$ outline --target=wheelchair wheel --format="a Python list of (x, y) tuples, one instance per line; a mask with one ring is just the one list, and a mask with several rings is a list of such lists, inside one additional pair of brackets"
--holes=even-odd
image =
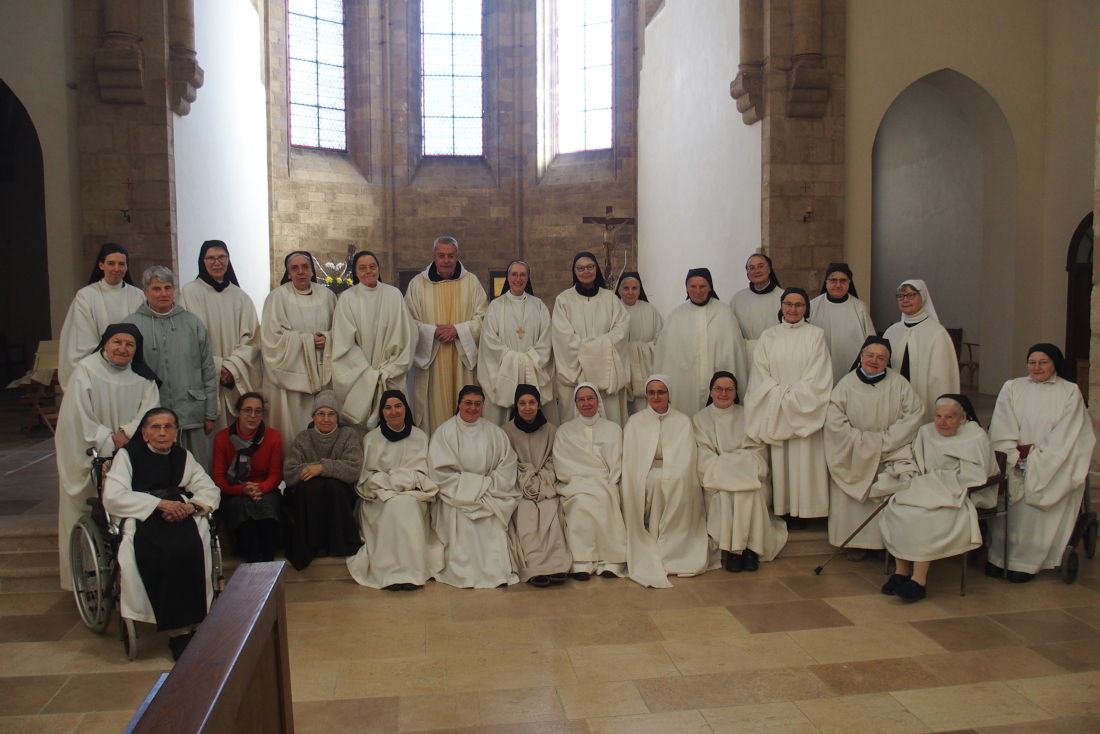
[(1063, 581), (1067, 584), (1072, 584), (1076, 579), (1078, 573), (1079, 563), (1078, 555), (1075, 547), (1071, 546), (1067, 546), (1061, 558), (1060, 569)]
[(1083, 541), (1083, 546), (1086, 557), (1091, 559), (1095, 556), (1096, 550), (1098, 531), (1098, 522), (1096, 518), (1092, 518), (1087, 525), (1084, 532)]
[(70, 556), (71, 578), (75, 601), (82, 620), (94, 633), (101, 634), (107, 627), (114, 604), (111, 575), (112, 561), (110, 547), (101, 530), (89, 516), (83, 516), (75, 524), (70, 535)]
[(135, 622), (130, 619), (120, 617), (119, 624), (119, 632), (121, 641), (128, 660), (132, 661), (136, 659), (138, 650), (138, 640), (136, 626)]
[(225, 580), (220, 543), (216, 535), (212, 535), (211, 540), (211, 564), (212, 588), (213, 596), (215, 600), (224, 589), (226, 584)]

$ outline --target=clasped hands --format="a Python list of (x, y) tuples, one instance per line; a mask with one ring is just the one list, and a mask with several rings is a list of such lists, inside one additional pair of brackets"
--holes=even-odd
[(456, 327), (452, 325), (440, 324), (435, 327), (435, 338), (442, 343), (451, 343), (458, 337), (458, 333)]
[(187, 519), (198, 512), (198, 508), (191, 503), (172, 500), (160, 500), (157, 507), (165, 521), (172, 522), (178, 522)]

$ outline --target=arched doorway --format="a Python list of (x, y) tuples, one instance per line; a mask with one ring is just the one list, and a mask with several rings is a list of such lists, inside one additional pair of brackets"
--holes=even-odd
[(0, 288), (0, 376), (9, 381), (25, 370), (39, 340), (50, 338), (50, 320), (42, 153), (37, 132), (24, 106), (8, 86), (0, 79), (0, 243), (6, 287)]
[(1015, 326), (1014, 306), (1000, 296), (1014, 288), (1016, 240), (1015, 198), (1016, 153), (1007, 121), (993, 97), (972, 79), (951, 69), (942, 69), (912, 83), (900, 93), (883, 116), (874, 144), (872, 162), (872, 263), (874, 319), (880, 329), (899, 318), (893, 291), (906, 278), (925, 279), (940, 320), (946, 328), (962, 328), (962, 341), (975, 344), (974, 355), (979, 361), (978, 388), (993, 394), (1008, 376)]
[(1090, 325), (1094, 235), (1093, 213), (1089, 212), (1078, 225), (1069, 244), (1066, 269), (1068, 274), (1066, 323), (1065, 356), (1075, 368), (1079, 384), (1083, 384), (1087, 396), (1088, 368), (1091, 336)]

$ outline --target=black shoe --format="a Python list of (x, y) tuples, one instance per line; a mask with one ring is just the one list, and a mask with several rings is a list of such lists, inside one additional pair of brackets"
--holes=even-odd
[(895, 595), (899, 587), (906, 582), (910, 580), (910, 576), (907, 576), (895, 573), (881, 586), (880, 590), (882, 594), (889, 595)]
[(399, 585), (403, 591), (413, 591), (418, 590), (424, 587), (421, 585), (410, 583), (405, 583)]
[(609, 570), (605, 570), (599, 573), (599, 577), (610, 579), (618, 578), (618, 576), (613, 572)]
[(537, 575), (527, 580), (527, 583), (532, 586), (542, 588), (548, 587), (552, 584), (550, 577), (546, 575)]
[(168, 645), (174, 661), (178, 661), (194, 635), (193, 631), (192, 633), (169, 637)]
[(1024, 583), (1028, 582), (1034, 578), (1035, 574), (1010, 570), (1007, 573), (1007, 580), (1012, 583)]
[(907, 579), (895, 589), (895, 594), (905, 602), (914, 602), (926, 598), (926, 587), (910, 579)]
[(569, 575), (575, 580), (584, 582), (587, 581), (591, 578), (591, 574), (588, 572), (574, 572)]
[(744, 560), (742, 554), (729, 552), (724, 552), (724, 559), (723, 566), (726, 571), (733, 573), (740, 573), (744, 568)]
[(744, 571), (749, 572), (756, 572), (759, 568), (759, 558), (758, 554), (751, 550), (745, 549), (742, 554), (742, 566)]
[(394, 583), (383, 587), (383, 590), (390, 591), (400, 591), (404, 590), (405, 584), (399, 583)]
[(552, 584), (563, 584), (567, 580), (569, 575), (566, 573), (557, 573), (553, 574), (549, 574), (549, 579)]
[(791, 516), (783, 516), (789, 530), (802, 530), (807, 528), (807, 519), (800, 517)]
[(985, 565), (985, 575), (996, 578), (1000, 578), (1004, 576), (1004, 569), (988, 561)]

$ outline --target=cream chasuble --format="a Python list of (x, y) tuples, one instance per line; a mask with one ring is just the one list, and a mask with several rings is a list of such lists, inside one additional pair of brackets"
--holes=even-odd
[[(331, 326), (336, 297), (329, 289), (313, 282), (307, 294), (299, 293), (289, 281), (273, 290), (265, 301), (260, 331), (264, 370), (264, 391), (268, 398), (270, 411), (267, 422), (279, 432), (283, 442), (284, 454), (288, 453), (294, 439), (311, 421), (313, 395), (330, 386), (331, 378)], [(326, 335), (325, 347), (319, 350), (314, 347), (314, 333)]]
[(772, 516), (768, 508), (771, 497), (771, 487), (768, 477), (767, 449), (763, 444), (747, 437), (744, 428), (744, 408), (739, 404), (721, 410), (712, 404), (699, 411), (693, 418), (694, 434), (698, 452), (697, 467), (706, 503), (706, 521), (711, 550), (722, 550), (738, 554), (749, 548), (765, 561), (773, 560), (786, 543), (788, 534), (786, 523)]
[(832, 369), (822, 330), (802, 320), (795, 324), (781, 323), (765, 331), (756, 346), (748, 392), (745, 400), (747, 435), (769, 445), (772, 471), (773, 505), (775, 514), (809, 518), (829, 515), (828, 482), (822, 433), (832, 382)]
[(891, 342), (891, 359), (890, 366), (900, 374), (906, 353), (908, 353), (909, 371), (908, 380), (925, 407), (924, 420), (929, 423), (934, 419), (935, 403), (941, 394), (959, 394), (960, 379), (957, 357), (950, 336), (938, 321), (932, 316), (928, 316), (915, 326), (907, 326), (902, 320), (893, 324), (886, 330), (884, 337)]
[(571, 399), (575, 386), (582, 382), (590, 382), (598, 388), (609, 420), (622, 425), (626, 418), (626, 390), (630, 380), (630, 367), (628, 349), (629, 315), (619, 299), (609, 290), (600, 288), (594, 297), (583, 296), (573, 287), (556, 296), (552, 321), (552, 337), (556, 374), (557, 393), (560, 399), (562, 421), (576, 416), (576, 409)]
[[(465, 384), (474, 384), (478, 355), (478, 347), (486, 306), (486, 295), (479, 279), (463, 267), (457, 279), (436, 281), (429, 280), (427, 269), (415, 276), (409, 284), (405, 297), (408, 310), (414, 322), (416, 340), (413, 363), (413, 409), (417, 424), (431, 436), (438, 426), (455, 415), (458, 393)], [(453, 325), (459, 334), (451, 343), (442, 343), (435, 338), (436, 325)]]
[[(204, 281), (197, 279), (181, 287), (180, 305), (200, 318), (206, 327), (214, 369), (218, 382), (218, 416), (214, 431), (226, 427), (236, 416), (235, 405), (240, 395), (252, 391), (260, 391), (262, 386), (262, 368), (259, 344), (259, 324), (253, 300), (236, 285), (230, 284), (220, 293)], [(221, 371), (223, 367), (232, 375), (234, 383), (231, 388), (221, 384)]]
[(59, 384), (64, 388), (77, 363), (84, 357), (95, 352), (103, 333), (108, 325), (120, 322), (145, 302), (143, 290), (122, 281), (118, 286), (110, 286), (102, 279), (78, 290), (66, 315), (59, 338), (58, 376)]
[(346, 424), (363, 426), (372, 430), (378, 423), (379, 403), (382, 393), (387, 390), (405, 390), (407, 374), (411, 364), (416, 333), (399, 289), (379, 281), (373, 288), (359, 283), (341, 294), (335, 309), (332, 328), (332, 386), (341, 402), (341, 419)]
[[(1076, 521), (1095, 443), (1093, 428), (1077, 385), (1055, 376), (1041, 384), (1026, 377), (1006, 381), (999, 394), (991, 423), (990, 433), (994, 449), (1006, 452), (1009, 477), (1010, 508), (1008, 517), (1009, 537), (1009, 570), (1033, 573), (1057, 566)], [(999, 517), (990, 522), (990, 562), (1003, 568), (1004, 520)], [(1024, 470), (1017, 467), (1019, 456), (1018, 445), (1032, 444)]]
[(553, 370), (550, 319), (549, 311), (540, 299), (526, 293), (516, 296), (508, 291), (489, 303), (482, 329), (477, 366), (477, 380), (486, 393), (484, 416), (500, 426), (507, 421), (517, 385), (528, 384), (538, 388), (543, 406), (553, 401)]
[(859, 354), (866, 337), (877, 333), (866, 306), (863, 302), (854, 296), (848, 295), (844, 302), (836, 303), (829, 300), (827, 294), (821, 294), (810, 302), (809, 322), (823, 329), (831, 358), (835, 386), (850, 371)]
[[(850, 371), (833, 390), (827, 412), (824, 432), (826, 461), (829, 468), (830, 501), (828, 527), (830, 544), (838, 547), (878, 505), (869, 498), (872, 483), (887, 461), (909, 452), (908, 447), (923, 422), (924, 407), (906, 380), (890, 370), (880, 382), (871, 385), (861, 381), (855, 371)], [(846, 547), (880, 550), (883, 546), (878, 522), (871, 522)]]
[(713, 298), (701, 307), (687, 300), (670, 313), (657, 344), (655, 358), (656, 372), (669, 376), (673, 384), (668, 385), (672, 407), (688, 415), (693, 415), (707, 403), (710, 379), (716, 371), (725, 370), (735, 374), (742, 385), (747, 385), (747, 363), (741, 329), (731, 309), (717, 298)]
[(629, 315), (628, 350), (630, 378), (627, 389), (628, 410), (631, 415), (642, 410), (647, 406), (645, 395), (645, 383), (648, 376), (654, 373), (654, 354), (659, 336), (662, 332), (663, 320), (656, 308), (646, 301), (639, 300), (632, 306), (623, 304)]

